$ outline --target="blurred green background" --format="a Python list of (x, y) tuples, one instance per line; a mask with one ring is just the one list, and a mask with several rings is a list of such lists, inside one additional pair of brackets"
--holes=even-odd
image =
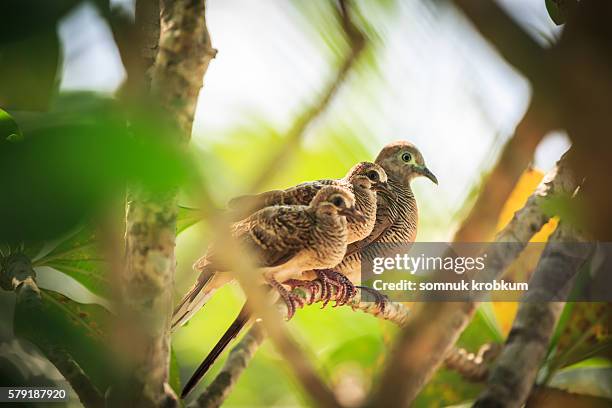
[[(368, 48), (328, 108), (312, 123), (291, 159), (268, 180), (263, 188), (282, 188), (312, 179), (340, 177), (357, 161), (372, 160), (385, 143), (404, 138), (416, 144), (441, 183), (438, 187), (419, 179), (413, 185), (420, 211), (418, 241), (447, 241), (474, 199), (481, 181), (526, 109), (530, 94), (528, 83), (499, 57), (452, 6), (445, 2), (384, 0), (374, 1), (356, 1), (357, 18), (369, 41)], [(220, 208), (232, 196), (242, 194), (284, 142), (285, 134), (302, 110), (313, 102), (337, 69), (347, 47), (327, 0), (301, 1), (209, 0), (206, 17), (214, 48), (220, 50), (206, 74), (196, 113), (190, 153), (209, 193)], [(397, 329), (391, 324), (345, 307), (320, 309), (315, 305), (299, 311), (288, 326), (347, 404), (360, 400), (369, 390)], [(84, 90), (97, 97), (110, 97), (119, 89), (125, 74), (108, 26), (91, 2), (85, 2), (61, 18), (58, 30), (62, 60), (57, 92), (65, 97)], [(273, 407), (301, 406), (306, 404), (290, 372), (268, 342), (264, 343), (224, 406)], [(188, 378), (238, 312), (244, 297), (236, 285), (225, 286), (188, 325), (173, 334), (173, 348), (183, 381)], [(175, 299), (180, 298), (197, 277), (190, 267), (213, 238), (206, 222), (199, 222), (178, 236)], [(457, 374), (441, 370), (414, 405), (424, 407), (457, 404), (475, 398), (480, 386), (464, 382)], [(515, 310), (484, 306), (458, 343), (474, 352), (486, 341), (501, 341)], [(500, 2), (542, 44), (554, 42), (560, 32), (547, 13), (544, 0), (506, 0)], [(65, 294), (78, 302), (108, 305), (103, 292), (96, 291), (96, 282), (87, 287), (50, 267), (37, 268), (39, 286)], [(551, 133), (537, 149), (534, 165), (547, 171), (570, 144), (563, 133)], [(0, 308), (1, 359), (20, 354), (10, 345), (13, 294), (1, 292), (0, 300), (8, 306)], [(162, 158), (145, 163), (147, 176), (156, 180), (155, 168), (164, 168)], [(224, 355), (200, 385), (199, 390), (211, 381), (225, 359)], [(187, 193), (181, 195), (180, 205), (197, 208), (198, 203)], [(57, 372), (40, 358), (41, 371), (57, 380)], [(110, 2), (133, 14), (133, 1)], [(106, 162), (102, 161), (92, 175), (107, 174)], [(27, 112), (9, 111), (15, 118), (28, 117)], [(172, 168), (171, 174), (184, 174), (185, 168)]]

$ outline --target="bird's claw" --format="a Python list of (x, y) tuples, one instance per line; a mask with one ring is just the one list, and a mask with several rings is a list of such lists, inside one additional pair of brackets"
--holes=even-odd
[[(302, 297), (287, 290), (282, 284), (272, 279), (269, 283), (278, 291), (281, 298), (285, 303), (287, 307), (287, 312), (286, 321), (290, 320), (295, 314), (296, 310), (299, 308), (303, 308), (305, 304), (305, 301)], [(291, 283), (287, 285), (291, 287)]]
[[(321, 296), (323, 302), (322, 309), (326, 306), (333, 297), (336, 302), (334, 307), (340, 306), (346, 304), (356, 293), (355, 287), (345, 275), (331, 270), (317, 270), (316, 273), (318, 277), (317, 279), (321, 284), (322, 291)], [(333, 289), (335, 289), (335, 295), (333, 290)]]
[(372, 296), (376, 305), (380, 313), (384, 313), (386, 305), (388, 301), (387, 296), (381, 293), (374, 289), (368, 287), (362, 286), (355, 286), (363, 292), (365, 292)]
[(282, 284), (289, 286), (292, 291), (297, 288), (302, 288), (309, 293), (309, 296), (307, 304), (311, 304), (313, 303), (318, 292), (320, 288), (319, 284), (315, 280), (311, 281), (295, 279), (291, 279), (284, 282)]

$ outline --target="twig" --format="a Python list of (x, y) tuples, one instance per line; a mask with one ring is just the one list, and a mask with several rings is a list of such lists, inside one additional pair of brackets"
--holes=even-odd
[(50, 345), (46, 345), (41, 349), (49, 360), (58, 370), (70, 384), (78, 396), (80, 401), (85, 407), (100, 408), (105, 407), (105, 400), (101, 393), (94, 385), (78, 364), (67, 351), (60, 347)]
[[(585, 243), (582, 238), (565, 223), (561, 222), (551, 237), (542, 255), (530, 284), (532, 287), (521, 304), (504, 348), (491, 372), (486, 389), (481, 393), (474, 406), (479, 407), (521, 407), (527, 399), (541, 363), (544, 358), (556, 323), (562, 311), (573, 280), (579, 269), (592, 253), (593, 246)], [(548, 301), (554, 299), (559, 301)]]
[(533, 40), (511, 17), (507, 15), (495, 1), (489, 0), (480, 1), (466, 0), (454, 0), (455, 5), (474, 23), (475, 27), (485, 38), (489, 40), (507, 61), (513, 65), (533, 82), (541, 80), (550, 76), (546, 62), (547, 52)]
[[(288, 132), (285, 143), (264, 168), (250, 189), (255, 191), (268, 181), (271, 175), (279, 169), (295, 149), (310, 125), (325, 111), (352, 69), (366, 45), (366, 37), (351, 19), (349, 0), (338, 0), (338, 17), (349, 43), (350, 49), (333, 77), (316, 101), (307, 107), (297, 118)], [(266, 330), (278, 350), (287, 360), (305, 389), (310, 390), (310, 396), (322, 406), (339, 406), (333, 394), (323, 382), (319, 379), (314, 370), (280, 320), (278, 314), (265, 307), (266, 297), (250, 281), (248, 265), (234, 265), (234, 270), (244, 290), (255, 306), (255, 313), (263, 317)], [(225, 387), (218, 388), (219, 391), (212, 391), (207, 395), (201, 395), (195, 402), (201, 406), (214, 406), (214, 400), (220, 404), (229, 393), (231, 388), (261, 342), (253, 340), (259, 338), (258, 329), (251, 329), (235, 351), (233, 361), (244, 361), (244, 365), (241, 369), (228, 364), (222, 371), (230, 376), (227, 381), (222, 377), (217, 377), (213, 383), (215, 387), (220, 383), (225, 383)], [(219, 231), (224, 231), (225, 222), (218, 221)], [(241, 350), (254, 350), (250, 355)]]
[(219, 407), (230, 394), (238, 379), (253, 357), (264, 339), (264, 332), (261, 323), (256, 322), (236, 346), (231, 351), (223, 367), (212, 382), (198, 398), (187, 407), (192, 408), (212, 408)]
[[(462, 331), (469, 321), (477, 306), (477, 302), (427, 302), (419, 305), (421, 310), (415, 311), (415, 318), (410, 320), (401, 333), (387, 364), (387, 368), (383, 374), (377, 391), (372, 396), (369, 406), (383, 406), (387, 407), (404, 406), (415, 397), (446, 357)], [(565, 156), (558, 162), (556, 167), (544, 179), (522, 209), (516, 212), (512, 220), (496, 237), (496, 242), (515, 243), (511, 245), (495, 245), (486, 252), (489, 254), (487, 271), (489, 280), (499, 276), (521, 251), (533, 235), (549, 220), (549, 216), (543, 213), (540, 207), (542, 202), (557, 194), (572, 194), (577, 187), (578, 183), (567, 167)]]
[(491, 362), (496, 359), (501, 351), (501, 345), (497, 343), (488, 343), (481, 346), (476, 354), (469, 352), (463, 348), (456, 348), (449, 354), (444, 363), (447, 369), (458, 372), (464, 379), (473, 382), (480, 382), (485, 380), (488, 375)]

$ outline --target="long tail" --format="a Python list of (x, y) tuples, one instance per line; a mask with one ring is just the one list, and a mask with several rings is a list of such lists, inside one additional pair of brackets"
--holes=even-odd
[(210, 299), (216, 290), (223, 282), (221, 282), (222, 278), (207, 264), (200, 265), (197, 262), (193, 269), (202, 270), (197, 281), (177, 306), (174, 311), (171, 323), (171, 331), (183, 325), (200, 309), (204, 306), (206, 302)]
[(250, 319), (251, 314), (245, 303), (238, 316), (226, 331), (188, 381), (184, 387), (181, 394), (181, 398), (185, 398), (196, 386), (230, 342), (237, 336)]

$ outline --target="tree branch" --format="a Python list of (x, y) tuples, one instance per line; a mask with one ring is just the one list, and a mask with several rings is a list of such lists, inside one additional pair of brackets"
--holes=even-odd
[[(122, 276), (123, 302), (129, 312), (134, 339), (142, 353), (133, 357), (134, 388), (136, 394), (131, 397), (136, 401), (146, 401), (156, 406), (164, 404), (174, 405), (178, 403), (168, 384), (170, 338), (168, 332), (172, 306), (172, 289), (176, 262), (174, 253), (176, 233), (177, 204), (176, 191), (171, 189), (162, 193), (131, 188), (128, 194), (126, 210), (126, 268)], [(128, 100), (135, 103), (137, 113), (146, 109), (149, 101), (154, 101), (153, 108), (159, 107), (169, 127), (170, 142), (184, 147), (189, 141), (197, 98), (202, 85), (205, 72), (215, 52), (212, 48), (206, 25), (205, 14), (205, 0), (161, 0), (161, 22), (154, 0), (140, 0), (137, 6), (136, 37), (142, 42), (138, 48), (140, 62), (128, 69), (128, 74), (151, 78), (150, 93), (145, 79), (144, 89), (128, 85), (127, 90), (136, 93), (128, 96)], [(138, 74), (138, 67), (146, 71)], [(123, 48), (129, 50), (130, 46), (124, 44)], [(140, 81), (132, 77), (127, 80)], [(134, 60), (133, 56), (126, 61)]]
[(475, 403), (474, 407), (520, 407), (527, 400), (540, 366), (546, 354), (551, 336), (564, 306), (562, 301), (546, 302), (542, 299), (556, 299), (563, 300), (567, 298), (574, 278), (583, 264), (591, 255), (593, 246), (585, 244), (583, 239), (565, 223), (561, 222), (550, 238), (529, 285), (534, 288), (527, 293), (520, 306), (502, 353), (497, 360), (488, 379), (488, 384)]
[(541, 47), (493, 0), (476, 1), (470, 0), (454, 0), (454, 4), (471, 20), (475, 27), (486, 39), (490, 41), (505, 59), (527, 77), (532, 83), (536, 83), (549, 76), (546, 63), (547, 55), (546, 51)]
[[(411, 319), (402, 331), (387, 363), (387, 367), (381, 378), (378, 389), (372, 396), (369, 406), (381, 406), (390, 407), (403, 406), (412, 401), (444, 360), (462, 331), (468, 323), (477, 305), (477, 302), (427, 302), (418, 305), (419, 310), (415, 310), (415, 318)], [(515, 243), (511, 245), (497, 245), (488, 250), (488, 277), (492, 279), (500, 275), (522, 250), (533, 235), (549, 220), (549, 216), (543, 213), (540, 206), (542, 202), (557, 194), (572, 194), (579, 184), (567, 167), (565, 156), (557, 164), (556, 168), (547, 175), (522, 209), (516, 212), (512, 220), (496, 237), (496, 242)]]
[[(36, 275), (30, 259), (23, 253), (14, 253), (0, 259), (0, 287), (5, 290), (15, 291), (17, 298), (17, 302), (30, 308), (39, 316), (42, 312), (42, 302), (39, 289), (36, 282)], [(39, 344), (41, 350), (45, 356), (58, 370), (70, 384), (83, 404), (88, 407), (104, 407), (104, 398), (78, 364), (67, 351), (60, 347), (45, 341)]]
[(521, 174), (532, 160), (535, 149), (550, 128), (542, 125), (535, 112), (534, 102), (532, 102), (523, 118), (516, 128), (514, 135), (503, 148), (499, 159), (492, 171), (487, 177), (476, 200), (469, 213), (453, 237), (454, 242), (487, 242), (493, 238), (498, 219), (503, 205), (509, 197)]
[(246, 368), (265, 338), (263, 328), (260, 322), (256, 322), (249, 330), (236, 346), (232, 349), (223, 367), (212, 382), (196, 400), (187, 407), (191, 408), (215, 408), (220, 406), (231, 393), (239, 377)]
[(60, 347), (49, 345), (42, 350), (51, 363), (53, 364), (69, 383), (77, 394), (81, 402), (85, 407), (100, 408), (105, 406), (105, 399), (98, 389), (94, 385), (79, 365), (66, 350)]

